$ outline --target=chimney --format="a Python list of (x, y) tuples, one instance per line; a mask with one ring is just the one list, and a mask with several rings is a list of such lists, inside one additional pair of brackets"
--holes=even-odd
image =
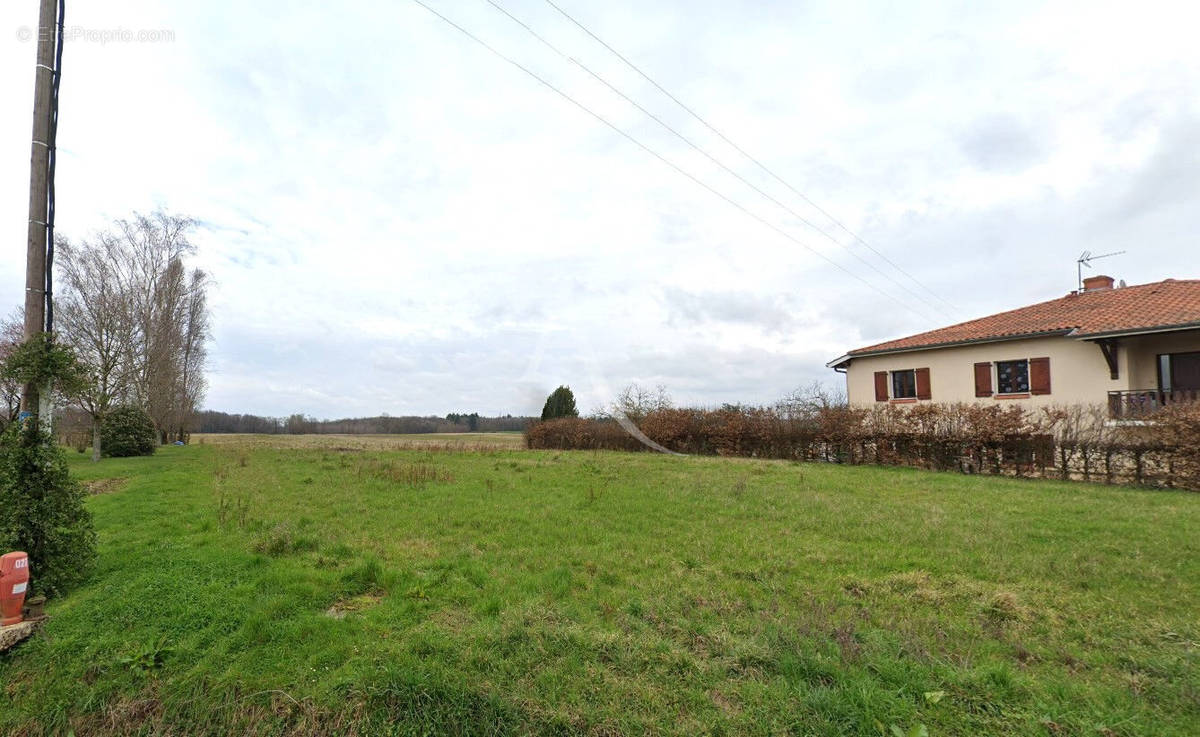
[(1106, 275), (1098, 275), (1083, 279), (1083, 291), (1088, 292), (1109, 290), (1113, 289), (1114, 283), (1114, 279)]

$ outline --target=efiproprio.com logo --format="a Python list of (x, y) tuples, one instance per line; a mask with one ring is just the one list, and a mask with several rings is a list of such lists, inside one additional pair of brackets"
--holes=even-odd
[[(96, 43), (102, 45), (112, 43), (174, 43), (176, 32), (172, 29), (132, 29), (120, 27), (114, 28), (93, 28), (75, 25), (64, 27), (63, 32), (64, 43), (77, 42)], [(35, 35), (35, 30), (27, 26), (22, 26), (17, 29), (16, 36), (18, 41), (25, 42), (32, 40)], [(47, 34), (53, 31), (46, 29)]]

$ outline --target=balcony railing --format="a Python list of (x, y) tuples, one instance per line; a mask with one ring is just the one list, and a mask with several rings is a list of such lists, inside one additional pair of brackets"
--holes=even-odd
[(1155, 390), (1134, 390), (1130, 391), (1112, 391), (1108, 393), (1109, 414), (1112, 419), (1127, 420), (1135, 420), (1146, 419), (1155, 412), (1167, 406), (1179, 403), (1200, 401), (1200, 390), (1178, 390), (1167, 392)]

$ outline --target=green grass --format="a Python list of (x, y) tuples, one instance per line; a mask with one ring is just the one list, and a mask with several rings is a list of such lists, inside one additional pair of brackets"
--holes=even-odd
[(90, 463), (72, 453), (72, 467), (81, 479), (126, 478), (89, 500), (99, 529), (100, 560), (90, 584), (51, 606), (45, 633), (0, 660), (0, 733), (153, 734), (715, 734), (876, 735), (924, 724), (931, 735), (1195, 735), (1200, 721), (1200, 495), (873, 468), (631, 454), (504, 450), (367, 452), (204, 445), (162, 449), (155, 457)]

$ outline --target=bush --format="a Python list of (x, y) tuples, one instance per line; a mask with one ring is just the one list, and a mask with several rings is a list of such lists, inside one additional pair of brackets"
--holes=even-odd
[(60, 595), (84, 579), (95, 557), (96, 538), (91, 515), (84, 505), (85, 491), (80, 484), (69, 477), (63, 451), (49, 434), (33, 429), (32, 423), (13, 422), (0, 437), (0, 551), (19, 550), (28, 553), (31, 577), (30, 592), (52, 596)]
[[(659, 409), (648, 413), (636, 424), (649, 440), (680, 453), (911, 466), (931, 469), (1027, 476), (1055, 475), (1061, 478), (1200, 489), (1200, 404), (1178, 405), (1155, 416), (1154, 422), (1143, 426), (1111, 426), (1102, 407), (1051, 407), (1032, 411), (1013, 405), (928, 403), (910, 407), (854, 407), (832, 404), (799, 411), (788, 407), (760, 408), (728, 405), (718, 409)], [(611, 420), (561, 418), (532, 424), (525, 433), (527, 447), (537, 449), (594, 449), (637, 451), (650, 449)]]
[(1156, 424), (1163, 443), (1173, 449), (1173, 471), (1180, 486), (1200, 490), (1200, 403), (1184, 403), (1170, 406), (1156, 417)]
[(101, 428), (101, 444), (103, 455), (110, 457), (122, 457), (152, 455), (156, 449), (158, 437), (153, 422), (145, 411), (138, 407), (128, 406), (116, 409), (105, 418)]
[(578, 412), (574, 395), (568, 386), (560, 386), (547, 397), (541, 416), (541, 420), (547, 420), (565, 417), (578, 417)]
[(575, 417), (566, 417), (553, 420), (532, 423), (525, 432), (526, 446), (532, 449), (577, 449), (635, 451), (645, 449), (638, 440), (630, 435), (613, 420), (592, 420)]

